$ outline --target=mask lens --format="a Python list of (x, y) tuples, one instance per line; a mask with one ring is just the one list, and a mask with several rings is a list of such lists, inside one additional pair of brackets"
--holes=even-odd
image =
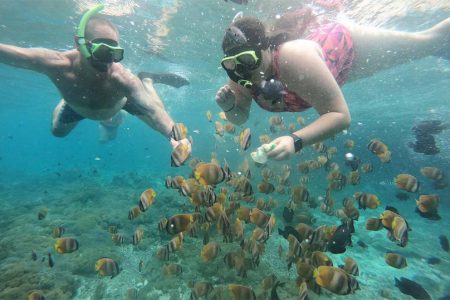
[(103, 44), (93, 44), (92, 56), (97, 60), (101, 62), (107, 63), (118, 62), (122, 60), (124, 51), (123, 49), (118, 47), (114, 47), (114, 48), (108, 45), (101, 43)]
[(243, 54), (238, 56), (237, 59), (240, 63), (247, 66), (252, 67), (256, 65), (256, 62), (253, 56), (252, 55), (247, 53), (248, 54)]
[(106, 45), (104, 44), (99, 44), (98, 46), (94, 47), (94, 49), (92, 51), (92, 56), (97, 60), (101, 62), (113, 62), (113, 57), (111, 49)]
[(225, 70), (229, 70), (231, 71), (235, 70), (236, 66), (236, 64), (234, 60), (234, 58), (230, 58), (230, 59), (223, 60), (222, 62), (222, 66)]

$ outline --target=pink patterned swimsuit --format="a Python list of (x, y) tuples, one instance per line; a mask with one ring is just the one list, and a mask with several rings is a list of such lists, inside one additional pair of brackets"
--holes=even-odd
[[(321, 46), (325, 61), (328, 68), (340, 86), (344, 84), (351, 70), (352, 63), (354, 58), (353, 43), (350, 32), (342, 25), (338, 23), (327, 23), (316, 28), (305, 38), (316, 42)], [(258, 99), (256, 94), (252, 95), (256, 103), (262, 108), (268, 111), (277, 112), (297, 112), (304, 111), (312, 106), (293, 92), (285, 88), (285, 92), (281, 105), (274, 105), (269, 101), (262, 99)], [(278, 61), (279, 55), (279, 46), (272, 51), (273, 60), (275, 69), (275, 79), (279, 79), (279, 65)]]

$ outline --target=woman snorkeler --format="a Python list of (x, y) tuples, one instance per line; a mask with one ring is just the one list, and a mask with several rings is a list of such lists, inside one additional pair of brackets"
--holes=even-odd
[(273, 112), (300, 112), (312, 107), (321, 115), (314, 122), (290, 135), (278, 137), (271, 142), (271, 147), (264, 148), (269, 159), (282, 160), (287, 159), (304, 147), (331, 137), (350, 126), (351, 119), (348, 107), (340, 87), (346, 82), (370, 76), (376, 72), (431, 55), (448, 57), (450, 49), (450, 17), (427, 30), (413, 33), (379, 29), (335, 22), (321, 23), (308, 9), (283, 15), (275, 24), (271, 31), (267, 32), (263, 22), (253, 17), (243, 17), (234, 21), (226, 31), (222, 45), (225, 55), (221, 63), (231, 80), (217, 91), (216, 101), (226, 114), (228, 120), (235, 124), (241, 124), (248, 120), (252, 99), (263, 109)]

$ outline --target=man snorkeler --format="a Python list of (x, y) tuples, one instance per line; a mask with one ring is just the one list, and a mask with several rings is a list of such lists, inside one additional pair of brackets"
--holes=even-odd
[[(100, 120), (101, 137), (100, 142), (106, 142), (115, 138), (118, 126), (122, 123), (123, 115), (122, 109), (137, 117), (164, 136), (168, 138), (173, 148), (181, 143), (187, 145), (190, 153), (191, 146), (187, 138), (176, 142), (173, 130), (175, 123), (166, 111), (163, 104), (154, 88), (152, 80), (146, 72), (139, 78), (119, 63), (123, 59), (124, 49), (119, 46), (119, 34), (117, 28), (108, 20), (96, 14), (103, 10), (103, 5), (98, 5), (83, 15), (75, 37), (76, 49), (62, 52), (41, 48), (21, 48), (10, 45), (0, 44), (0, 63), (31, 70), (47, 75), (58, 89), (63, 98), (53, 111), (52, 120), (52, 134), (58, 137), (64, 137), (70, 133), (82, 119)], [(162, 82), (161, 73), (155, 82)]]

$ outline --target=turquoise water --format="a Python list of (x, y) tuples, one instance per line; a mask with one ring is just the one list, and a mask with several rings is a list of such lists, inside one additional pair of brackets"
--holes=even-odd
[[(223, 264), (224, 254), (239, 249), (238, 243), (224, 244), (218, 258), (207, 264), (200, 261), (201, 239), (186, 238), (183, 248), (169, 259), (184, 266), (180, 277), (161, 277), (162, 263), (154, 256), (156, 249), (170, 240), (169, 235), (158, 233), (157, 224), (161, 218), (193, 210), (188, 201), (174, 190), (164, 188), (164, 177), (177, 175), (190, 176), (190, 167), (170, 168), (170, 146), (160, 135), (132, 116), (127, 117), (116, 140), (107, 144), (98, 143), (98, 123), (83, 120), (67, 138), (54, 138), (50, 132), (51, 112), (59, 100), (59, 92), (45, 76), (0, 64), (1, 105), (0, 116), (0, 299), (24, 299), (31, 291), (42, 290), (47, 299), (125, 299), (125, 292), (132, 287), (138, 290), (138, 299), (189, 299), (188, 282), (207, 280), (215, 286), (237, 283), (253, 287), (257, 295), (261, 293), (261, 279), (273, 273), (287, 285), (278, 289), (280, 299), (295, 299), (298, 294), (295, 284), (295, 267), (288, 271), (285, 260), (277, 255), (278, 245), (287, 250), (287, 242), (275, 232), (268, 242), (259, 267), (243, 279)], [(338, 208), (343, 198), (357, 191), (372, 192), (380, 198), (382, 205), (375, 210), (361, 211), (353, 241), (363, 240), (370, 247), (365, 250), (355, 244), (342, 255), (329, 254), (336, 266), (348, 255), (358, 262), (360, 274), (357, 278), (361, 287), (354, 295), (342, 296), (351, 299), (381, 299), (380, 290), (387, 290), (393, 299), (409, 299), (394, 286), (394, 277), (407, 277), (423, 285), (434, 299), (450, 293), (449, 255), (440, 248), (438, 235), (449, 234), (450, 205), (448, 189), (434, 190), (430, 181), (419, 174), (422, 166), (434, 166), (446, 171), (450, 170), (450, 130), (435, 136), (442, 152), (431, 157), (413, 152), (408, 145), (414, 138), (411, 128), (420, 121), (429, 119), (450, 120), (450, 62), (431, 57), (380, 73), (370, 78), (348, 84), (343, 88), (352, 116), (352, 124), (347, 135), (340, 134), (325, 144), (339, 148), (334, 160), (343, 167), (344, 141), (349, 138), (355, 141), (354, 153), (374, 165), (374, 172), (362, 176), (361, 184), (333, 193)], [(243, 154), (230, 134), (223, 141), (215, 137), (214, 122), (208, 123), (206, 111), (211, 110), (215, 122), (219, 110), (214, 101), (215, 91), (226, 81), (226, 74), (219, 68), (220, 46), (223, 31), (237, 11), (269, 18), (288, 6), (256, 1), (244, 7), (221, 1), (197, 1), (124, 1), (127, 5), (138, 4), (130, 14), (110, 17), (119, 27), (125, 49), (124, 64), (133, 71), (174, 72), (189, 78), (191, 85), (177, 89), (159, 85), (157, 90), (174, 120), (185, 123), (194, 139), (192, 156), (209, 162), (212, 152), (216, 152), (220, 161), (226, 158), (233, 172), (258, 144), (258, 135), (270, 134), (268, 119), (271, 115), (254, 105), (246, 126), (252, 128), (253, 146)], [(87, 1), (17, 1), (0, 3), (0, 42), (28, 47), (47, 47), (60, 50), (71, 49), (73, 32)], [(441, 198), (439, 210), (442, 219), (438, 221), (425, 220), (415, 213), (415, 195), (403, 203), (394, 196), (398, 191), (392, 179), (401, 172), (415, 175), (424, 184), (421, 193), (438, 193)], [(396, 206), (412, 227), (408, 246), (402, 249), (388, 240), (385, 231), (371, 232), (364, 230), (365, 219), (380, 215), (385, 205)], [(384, 23), (409, 31), (422, 29), (449, 16), (447, 10), (430, 14), (413, 12), (405, 17), (391, 18)], [(177, 7), (177, 12), (168, 13), (166, 26), (172, 31), (160, 40), (166, 45), (160, 58), (148, 53), (147, 36), (157, 29), (152, 23), (160, 18), (167, 7)], [(54, 226), (64, 226), (66, 237), (75, 237), (80, 243), (79, 251), (59, 256), (53, 249), (54, 240), (50, 232)], [(151, 187), (158, 193), (155, 202), (149, 210), (133, 221), (127, 219), (128, 211), (138, 200), (141, 192)], [(93, 267), (100, 257), (110, 257), (118, 261), (121, 271), (114, 279), (98, 277)], [(381, 138), (394, 154), (390, 164), (382, 164), (365, 146), (373, 138)], [(322, 169), (309, 173), (308, 189), (313, 197), (325, 195), (327, 172)], [(303, 154), (287, 162), (269, 164), (278, 175), (281, 164), (287, 163), (292, 167), (291, 182), (295, 185), (301, 175), (295, 166), (301, 161), (318, 157), (314, 149), (306, 149)], [(397, 251), (408, 259), (408, 268), (399, 270), (387, 266), (383, 258), (386, 251)], [(128, 240), (123, 246), (113, 245), (107, 227), (115, 223)], [(279, 202), (274, 211), (279, 227), (284, 227), (281, 213), (289, 195), (273, 193), (272, 197)], [(324, 215), (318, 208), (310, 211), (317, 219), (314, 225), (339, 224), (338, 218)], [(138, 226), (144, 226), (144, 239), (137, 247), (130, 244), (131, 235)], [(53, 269), (39, 259), (51, 252), (55, 263)], [(254, 191), (261, 180), (258, 168), (252, 166)], [(326, 292), (319, 296), (310, 292), (311, 299), (341, 298)], [(37, 221), (37, 212), (46, 207), (49, 212), (45, 220)], [(314, 110), (302, 114), (308, 124), (317, 116)], [(296, 114), (282, 114), (285, 124), (295, 122)], [(425, 260), (430, 257), (441, 258), (439, 265), (429, 265)], [(248, 223), (246, 235), (250, 235), (255, 226)], [(137, 270), (141, 258), (145, 264), (143, 272)], [(38, 255), (38, 261), (30, 260), (33, 249)], [(122, 8), (113, 9), (112, 15), (127, 11)], [(211, 239), (222, 243), (222, 238), (216, 234)], [(257, 194), (257, 198), (269, 199), (266, 195)]]

